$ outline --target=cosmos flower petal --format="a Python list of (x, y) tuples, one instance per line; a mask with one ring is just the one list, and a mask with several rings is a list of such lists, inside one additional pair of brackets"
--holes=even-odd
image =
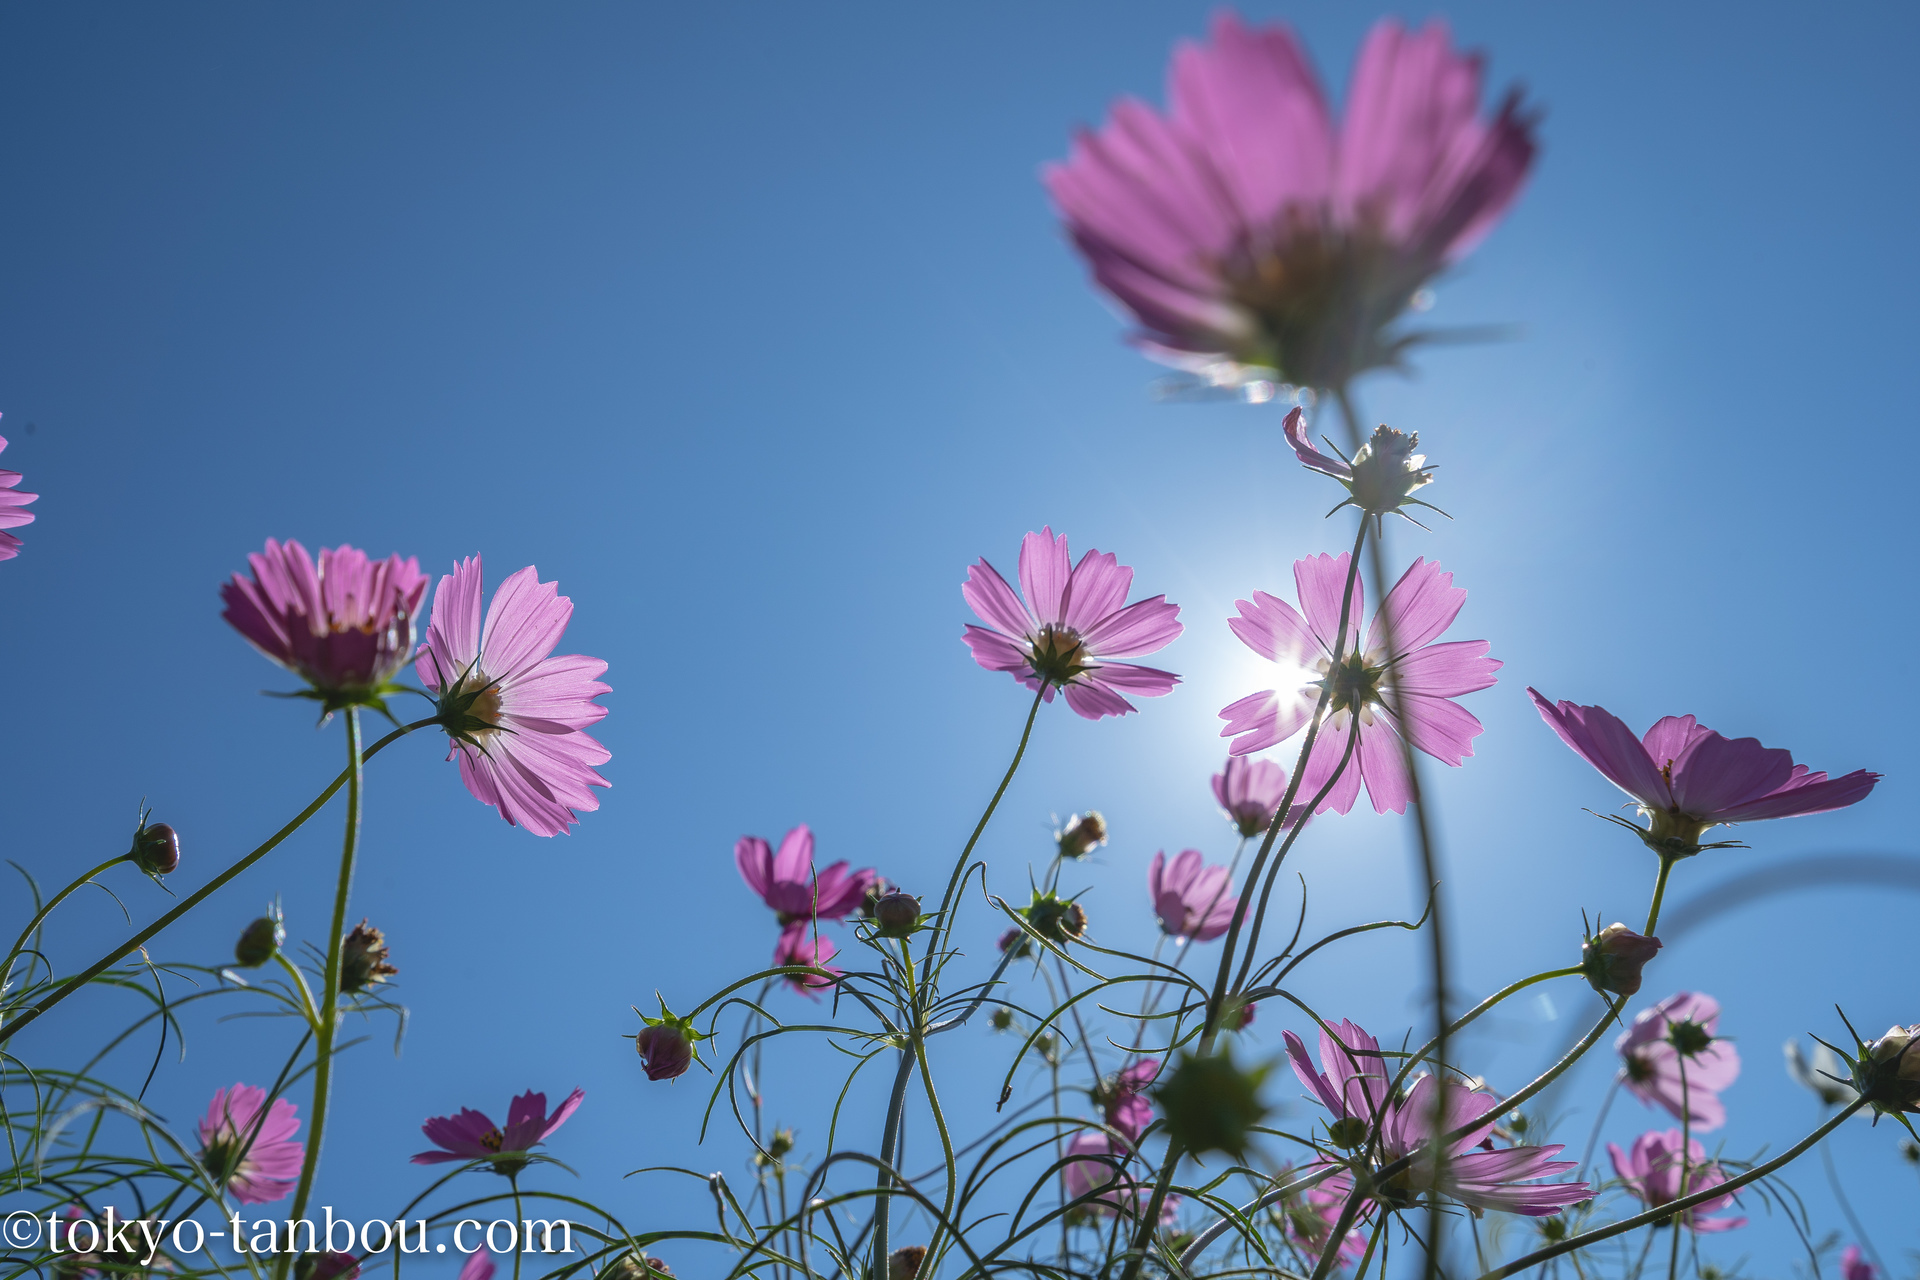
[(1684, 812), (1701, 816), (1716, 815), (1730, 808), (1752, 803), (1790, 782), (1794, 763), (1789, 751), (1765, 748), (1754, 738), (1728, 739), (1715, 732), (1696, 738), (1672, 764), (1674, 802)]
[(1058, 624), (1064, 621), (1067, 590), (1071, 579), (1071, 557), (1065, 534), (1054, 537), (1050, 526), (1037, 533), (1028, 533), (1023, 540), (1019, 561), (1019, 570), (1022, 592), (1036, 618), (1043, 624)]
[(1873, 789), (1881, 775), (1865, 770), (1857, 770), (1836, 779), (1828, 779), (1823, 775), (1809, 775), (1769, 795), (1720, 811), (1721, 821), (1730, 823), (1808, 815), (1830, 811), (1849, 806), (1865, 798)]
[[(1133, 569), (1119, 565), (1114, 554), (1090, 550), (1083, 555), (1071, 573), (1064, 623), (1092, 641), (1093, 628), (1123, 608), (1133, 580)], [(1132, 656), (1106, 645), (1096, 645), (1101, 651), (1116, 656)]]
[(1095, 624), (1081, 629), (1082, 637), (1090, 648), (1104, 658), (1124, 658), (1144, 656), (1158, 651), (1182, 634), (1184, 628), (1177, 620), (1179, 607), (1166, 601), (1165, 596), (1156, 596), (1103, 615)]
[(967, 579), (962, 588), (963, 598), (976, 614), (1006, 636), (1016, 638), (1026, 636), (1036, 629), (1037, 623), (1012, 589), (995, 569), (983, 558), (969, 568)]
[[(1321, 653), (1331, 658), (1337, 645), (1350, 561), (1349, 553), (1332, 556), (1323, 553), (1296, 561), (1294, 568), (1300, 606)], [(1365, 590), (1363, 581), (1356, 575), (1352, 583), (1352, 594), (1345, 613), (1348, 622), (1346, 652), (1352, 653), (1358, 645), (1359, 623), (1365, 612)]]
[(1437, 698), (1458, 697), (1490, 687), (1497, 682), (1494, 673), (1505, 664), (1486, 656), (1491, 644), (1483, 639), (1427, 645), (1398, 659), (1394, 669), (1394, 685), (1403, 694), (1428, 695)]
[(1658, 766), (1625, 724), (1599, 706), (1581, 706), (1565, 700), (1555, 705), (1531, 687), (1527, 691), (1543, 719), (1567, 745), (1627, 794), (1650, 806), (1663, 807), (1669, 803), (1669, 793)]
[(1181, 680), (1177, 675), (1159, 669), (1126, 663), (1103, 663), (1088, 673), (1092, 682), (1139, 696), (1149, 697), (1162, 696), (1170, 692)]
[(1286, 602), (1263, 591), (1254, 591), (1252, 600), (1236, 600), (1237, 615), (1228, 620), (1229, 627), (1248, 648), (1272, 661), (1306, 668), (1323, 655), (1321, 643), (1305, 619)]
[[(1117, 716), (1127, 714), (1135, 710), (1132, 704), (1097, 676), (1091, 679), (1071, 681), (1065, 686), (1063, 693), (1070, 708), (1084, 718), (1096, 720), (1108, 716)], [(1102, 675), (1109, 668), (1101, 668)]]

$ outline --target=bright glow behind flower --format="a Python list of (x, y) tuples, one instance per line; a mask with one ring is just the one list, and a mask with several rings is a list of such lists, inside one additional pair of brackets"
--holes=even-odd
[(434, 599), (430, 627), (415, 668), (419, 679), (439, 696), (441, 722), (450, 735), (449, 760), (458, 757), (462, 780), (477, 799), (498, 809), (504, 820), (545, 837), (565, 833), (578, 819), (575, 811), (599, 808), (591, 788), (611, 785), (592, 767), (610, 760), (610, 753), (584, 730), (607, 714), (593, 699), (610, 689), (596, 678), (606, 670), (606, 662), (582, 655), (549, 656), (571, 618), (572, 602), (557, 594), (557, 583), (540, 583), (533, 565), (516, 572), (499, 586), (481, 623), (482, 563), (478, 556), (459, 562), (454, 573), (442, 578)]

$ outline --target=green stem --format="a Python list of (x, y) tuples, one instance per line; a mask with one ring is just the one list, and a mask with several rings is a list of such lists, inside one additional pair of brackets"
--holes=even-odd
[(1774, 1159), (1695, 1193), (1654, 1207), (1630, 1218), (1563, 1240), (1484, 1273), (1476, 1280), (1503, 1280), (1548, 1260), (1684, 1212), (1709, 1200), (1731, 1193), (1752, 1182), (1772, 1174), (1806, 1152), (1867, 1103), (1865, 1099), (1857, 1099), (1791, 1148)]
[(1020, 766), (1048, 685), (1043, 681), (1032, 702), (1016, 752), (1005, 774), (960, 854), (940, 901), (938, 921), (928, 934), (928, 943), (923, 955), (930, 965), (939, 948), (943, 934), (950, 936), (957, 908), (954, 897), (973, 850)]
[(1649, 937), (1653, 936), (1661, 910), (1670, 872), (1678, 859), (1663, 855), (1660, 859), (1660, 868), (1643, 935)]
[[(346, 821), (324, 974), (319, 1023), (316, 1032), (316, 1059), (311, 1119), (302, 1168), (289, 1217), (301, 1221), (310, 1195), (325, 1131), (329, 1102), (334, 1039), (339, 1022), (337, 1007), (340, 990), (342, 951), (346, 916), (359, 840), (362, 800), (363, 764), (358, 707), (350, 707), (345, 711), (349, 761), (347, 772), (349, 776)], [(276, 1259), (275, 1274), (283, 1280), (292, 1261), (291, 1253)]]
[[(1456, 1034), (1484, 1013), (1511, 996), (1532, 985), (1548, 980), (1579, 975), (1585, 972), (1579, 965), (1540, 973), (1517, 981), (1488, 997), (1448, 1027), (1448, 1035)], [(1408, 1074), (1436, 1048), (1438, 1038), (1431, 1040), (1408, 1058), (1397, 1075), (1388, 1093), (1396, 1093)]]
[(1177, 1141), (1170, 1137), (1164, 1162), (1149, 1201), (1139, 1223), (1122, 1280), (1135, 1280), (1146, 1260), (1158, 1221), (1169, 1192), (1176, 1168), (1183, 1154)]
[(907, 1087), (916, 1061), (916, 1054), (911, 1047), (902, 1047), (899, 1066), (890, 1099), (883, 1134), (880, 1166), (877, 1176), (878, 1202), (876, 1206), (873, 1230), (873, 1259), (869, 1274), (877, 1280), (886, 1277), (890, 1252), (890, 1202), (899, 1133), (904, 1110)]
[(364, 752), (356, 764), (343, 771), (318, 797), (278, 832), (139, 933), (82, 972), (69, 979), (8, 1026), (0, 1027), (0, 1042), (4, 1042), (87, 983), (156, 936), (199, 903), (265, 856), (319, 811), (350, 778), (358, 775), (358, 764), (363, 764), (391, 743), (413, 731), (437, 723), (432, 717), (395, 729)]
[(0, 965), (0, 980), (10, 976), (13, 964), (39, 926), (64, 899), (90, 881), (93, 877), (130, 858), (131, 854), (121, 854), (86, 872), (64, 888), (46, 903), (27, 925), (9, 952), (4, 965)]

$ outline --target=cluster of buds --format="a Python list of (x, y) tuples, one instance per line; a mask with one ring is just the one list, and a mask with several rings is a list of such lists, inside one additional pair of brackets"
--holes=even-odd
[(1584, 940), (1580, 966), (1583, 975), (1595, 991), (1602, 995), (1633, 996), (1642, 987), (1642, 969), (1663, 946), (1658, 939), (1637, 934), (1622, 923), (1616, 922)]
[(684, 1074), (691, 1064), (698, 1061), (697, 1042), (708, 1037), (696, 1029), (691, 1017), (678, 1017), (672, 1014), (664, 1002), (659, 996), (661, 1016), (657, 1018), (640, 1015), (644, 1028), (636, 1037), (636, 1049), (649, 1080), (672, 1079)]
[(177, 832), (167, 823), (149, 824), (145, 821), (147, 815), (143, 811), (126, 858), (149, 875), (158, 876), (168, 874), (177, 869), (181, 859), (180, 841)]
[(251, 922), (243, 931), (235, 946), (234, 952), (236, 963), (245, 968), (258, 968), (270, 962), (278, 955), (286, 937), (283, 913), (276, 901), (268, 909), (267, 914)]
[(346, 993), (358, 993), (377, 983), (383, 983), (399, 969), (389, 961), (389, 950), (381, 929), (371, 926), (364, 917), (362, 922), (349, 932), (343, 940), (341, 962), (341, 990)]
[(1073, 814), (1055, 837), (1061, 858), (1075, 860), (1083, 858), (1094, 849), (1107, 843), (1109, 829), (1100, 811), (1090, 810), (1083, 814)]

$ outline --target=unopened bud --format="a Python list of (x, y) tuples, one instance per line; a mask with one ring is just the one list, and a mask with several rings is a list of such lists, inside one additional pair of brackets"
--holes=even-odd
[(1329, 1125), (1329, 1140), (1335, 1145), (1344, 1149), (1356, 1149), (1366, 1142), (1368, 1134), (1368, 1126), (1365, 1120), (1354, 1116), (1345, 1116)]
[(1695, 1057), (1704, 1052), (1714, 1041), (1715, 1037), (1703, 1024), (1690, 1020), (1670, 1021), (1665, 1039), (1684, 1057)]
[(630, 1251), (602, 1269), (599, 1274), (600, 1280), (653, 1280), (657, 1277), (673, 1278), (673, 1271), (659, 1258)]
[(658, 997), (662, 1016), (654, 1018), (642, 1014), (643, 1029), (636, 1037), (636, 1049), (649, 1080), (673, 1079), (685, 1073), (697, 1057), (696, 1043), (707, 1037), (695, 1029), (692, 1019), (674, 1016), (664, 1003), (664, 997)]
[(1254, 1023), (1256, 1015), (1257, 1002), (1234, 1003), (1230, 1001), (1222, 1011), (1221, 1024), (1223, 1029), (1232, 1032), (1241, 1031)]
[(235, 946), (235, 959), (241, 967), (255, 968), (266, 964), (277, 955), (286, 937), (282, 914), (278, 907), (269, 908), (269, 914), (254, 920), (243, 931)]
[(1920, 1025), (1906, 1026), (1896, 1025), (1870, 1045), (1866, 1046), (1854, 1069), (1855, 1084), (1861, 1094), (1881, 1112), (1920, 1111), (1920, 1040)]
[(915, 1245), (898, 1248), (888, 1258), (888, 1280), (914, 1280), (923, 1262), (927, 1251), (924, 1246)]
[(873, 919), (880, 899), (895, 890), (895, 886), (885, 878), (876, 874), (869, 885), (860, 905), (855, 913), (858, 919)]
[(1003, 933), (997, 943), (997, 947), (1003, 954), (1007, 954), (1016, 959), (1027, 957), (1032, 954), (1033, 949), (1031, 941), (1026, 932), (1017, 926), (1013, 926)]
[(136, 833), (128, 857), (144, 871), (154, 875), (166, 875), (178, 867), (181, 857), (179, 836), (171, 826), (164, 823), (147, 825), (143, 823)]
[(358, 993), (376, 983), (383, 983), (399, 970), (389, 960), (389, 950), (382, 931), (364, 919), (343, 939), (341, 965), (341, 990), (347, 993)]
[(1042, 891), (1035, 890), (1031, 904), (1023, 913), (1035, 932), (1058, 945), (1080, 939), (1084, 934), (1087, 923), (1086, 911), (1076, 902), (1061, 899), (1052, 890)]
[(881, 897), (875, 905), (873, 916), (880, 936), (894, 938), (906, 938), (912, 934), (920, 919), (920, 901), (912, 895), (900, 890), (894, 890)]
[(1001, 1007), (994, 1010), (989, 1016), (989, 1024), (995, 1031), (1002, 1032), (1010, 1030), (1014, 1024), (1014, 1015), (1011, 1009)]
[(1175, 1069), (1153, 1093), (1165, 1116), (1169, 1138), (1179, 1149), (1195, 1156), (1219, 1149), (1237, 1158), (1243, 1155), (1252, 1137), (1252, 1129), (1269, 1111), (1256, 1096), (1268, 1069), (1262, 1067), (1243, 1073), (1226, 1053), (1203, 1056), (1183, 1052)]
[(768, 1167), (780, 1164), (794, 1147), (794, 1131), (789, 1128), (776, 1129), (763, 1151), (757, 1152), (753, 1158), (755, 1165), (762, 1167)]
[(1641, 989), (1643, 968), (1662, 947), (1657, 938), (1639, 935), (1617, 921), (1585, 941), (1582, 950), (1581, 971), (1591, 986), (1600, 994), (1633, 995)]
[(1076, 859), (1085, 857), (1092, 849), (1105, 844), (1108, 837), (1108, 829), (1103, 815), (1093, 809), (1083, 814), (1072, 815), (1056, 838), (1060, 854), (1063, 858)]

